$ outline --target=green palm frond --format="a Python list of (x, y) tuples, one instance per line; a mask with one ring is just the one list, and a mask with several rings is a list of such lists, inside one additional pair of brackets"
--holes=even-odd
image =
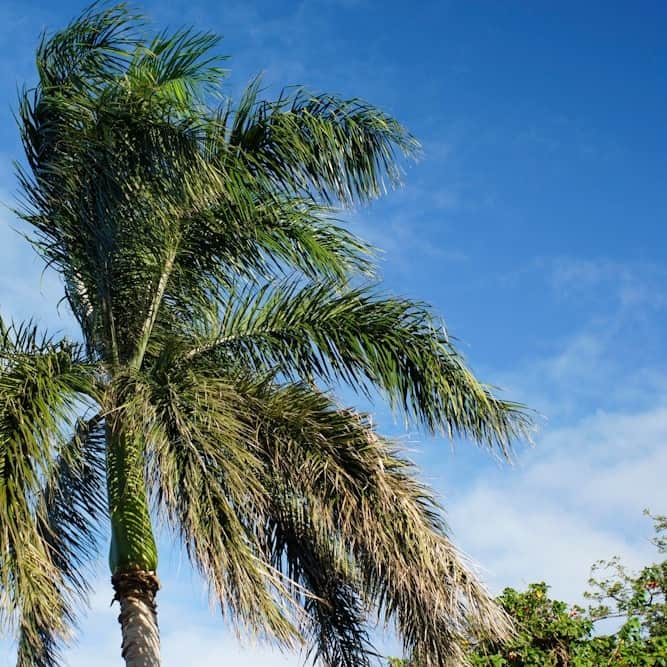
[(190, 30), (181, 30), (172, 34), (165, 32), (159, 34), (145, 47), (138, 48), (128, 68), (127, 83), (135, 89), (142, 89), (146, 99), (152, 98), (151, 103), (164, 102), (184, 113), (190, 113), (193, 107), (203, 102), (204, 95), (208, 92), (215, 91), (226, 71), (218, 66), (225, 59), (218, 55), (212, 55), (212, 50), (220, 43), (220, 38), (210, 33), (200, 33)]
[(473, 376), (445, 333), (444, 328), (422, 304), (403, 299), (383, 297), (370, 287), (350, 288), (331, 281), (303, 287), (298, 283), (271, 285), (239, 295), (230, 295), (221, 314), (219, 328), (187, 353), (192, 360), (202, 356), (217, 357), (223, 365), (239, 359), (259, 373), (273, 370), (293, 379), (334, 381), (339, 380), (367, 392), (373, 385), (383, 391), (393, 407), (433, 431), (441, 430), (468, 435), (479, 442), (498, 447), (507, 456), (512, 440), (527, 433), (530, 423), (522, 407), (498, 398)]
[(136, 30), (141, 21), (141, 17), (129, 11), (125, 4), (120, 4), (104, 9), (94, 3), (65, 28), (53, 35), (44, 34), (37, 50), (37, 69), (43, 86), (55, 89), (59, 94), (71, 86), (99, 84), (117, 75), (126, 65), (131, 54), (139, 43)]
[(285, 90), (276, 102), (259, 101), (260, 80), (256, 78), (247, 89), (235, 113), (230, 116), (229, 143), (238, 148), (253, 170), (268, 176), (279, 190), (290, 195), (316, 196), (330, 203), (337, 202), (348, 204), (367, 201), (384, 193), (387, 187), (400, 183), (400, 172), (397, 167), (399, 155), (415, 157), (420, 151), (419, 143), (395, 120), (361, 99), (344, 99), (324, 94), (311, 94), (300, 88)]
[(180, 243), (158, 312), (153, 332), (152, 351), (161, 349), (162, 341), (171, 339), (174, 331), (182, 331), (186, 337), (195, 331), (214, 327), (219, 314), (221, 300), (242, 281), (253, 284), (270, 280), (277, 275), (301, 275), (311, 280), (344, 281), (359, 275), (372, 276), (376, 270), (373, 263), (374, 249), (343, 228), (330, 209), (302, 200), (291, 200), (268, 196), (264, 204), (254, 200), (248, 204), (251, 212), (241, 212), (229, 202), (214, 207), (208, 213), (194, 216), (183, 223)]
[[(224, 115), (207, 107), (200, 91), (218, 84), (222, 73), (212, 52), (216, 37), (189, 31), (160, 35), (145, 47), (131, 37), (133, 20), (123, 7), (100, 14), (90, 13), (43, 45), (39, 57), (45, 71), (58, 70), (56, 87), (45, 73), (35, 91), (23, 95), (19, 110), (24, 145), (30, 170), (18, 170), (26, 201), (21, 214), (35, 229), (34, 243), (49, 262), (62, 272), (70, 304), (83, 329), (90, 351), (118, 367), (130, 359), (135, 366), (143, 356), (160, 309), (175, 308), (175, 316), (201, 310), (203, 300), (241, 277), (267, 276), (292, 267), (313, 278), (324, 276), (345, 279), (354, 271), (372, 272), (367, 246), (330, 220), (332, 210), (313, 199), (307, 182), (321, 190), (324, 199), (368, 198), (378, 194), (385, 174), (393, 180), (396, 152), (410, 153), (415, 143), (396, 122), (365, 103), (294, 94), (273, 105), (260, 105), (248, 95), (226, 129)], [(91, 54), (90, 73), (83, 57), (77, 70), (77, 47)], [(275, 168), (289, 154), (293, 163), (282, 176)], [(290, 184), (283, 178), (289, 170), (299, 182)], [(348, 181), (345, 195), (342, 182), (333, 183), (334, 176)]]
[[(60, 642), (67, 638), (73, 614), (71, 603), (83, 590), (78, 568), (92, 550), (92, 538), (86, 517), (66, 512), (64, 493), (73, 501), (80, 491), (79, 504), (70, 509), (83, 509), (81, 503), (93, 502), (90, 484), (81, 478), (81, 487), (66, 488), (58, 486), (60, 475), (74, 481), (74, 453), (80, 439), (69, 441), (67, 433), (76, 428), (78, 414), (94, 394), (94, 380), (91, 368), (80, 359), (77, 347), (67, 342), (55, 342), (39, 335), (32, 325), (3, 327), (0, 343), (0, 554), (0, 587), (3, 591), (2, 626), (19, 623), (24, 657), (30, 650), (50, 661)], [(83, 465), (89, 465), (87, 456)]]
[(228, 288), (242, 278), (273, 277), (276, 273), (298, 271), (313, 279), (325, 278), (344, 280), (357, 273), (372, 275), (375, 270), (372, 260), (374, 249), (348, 231), (333, 216), (334, 210), (300, 199), (279, 197), (269, 192), (262, 198), (260, 188), (253, 188), (253, 193), (243, 208), (226, 200), (202, 215), (189, 219), (183, 227), (184, 236), (174, 275), (173, 293), (176, 297), (184, 279), (192, 282), (195, 286), (204, 284), (211, 287), (215, 296), (223, 286)]

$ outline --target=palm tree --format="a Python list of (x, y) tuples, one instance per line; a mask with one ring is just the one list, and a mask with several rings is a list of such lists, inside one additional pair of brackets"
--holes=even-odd
[(289, 89), (273, 102), (259, 101), (261, 83), (254, 80), (235, 106), (220, 94), (224, 74), (213, 35), (182, 31), (141, 41), (142, 20), (122, 5), (88, 10), (63, 30), (42, 40), (37, 51), (38, 85), (22, 94), (18, 113), (28, 166), (18, 169), (24, 200), (18, 213), (29, 224), (31, 242), (63, 279), (67, 302), (82, 331), (81, 343), (42, 337), (32, 325), (3, 324), (0, 331), (0, 580), (4, 624), (18, 629), (18, 665), (55, 665), (89, 587), (88, 566), (96, 559), (100, 538), (111, 527), (110, 563), (127, 666), (159, 665), (155, 523), (179, 538), (225, 614), (251, 632), (287, 647), (303, 645), (322, 666), (369, 665), (373, 655), (367, 622), (374, 613), (396, 627), (408, 651), (430, 666), (460, 659), (459, 641), (472, 633), (503, 637), (508, 623), (449, 540), (437, 502), (393, 442), (376, 433), (369, 415), (341, 406), (329, 389), (343, 384), (369, 396), (379, 392), (408, 422), (434, 432), (465, 435), (507, 456), (511, 443), (530, 426), (522, 407), (500, 399), (472, 375), (426, 305), (384, 295), (375, 284), (372, 249), (335, 222), (336, 209), (371, 199), (398, 180), (398, 157), (415, 155), (419, 145), (396, 121), (365, 102)]

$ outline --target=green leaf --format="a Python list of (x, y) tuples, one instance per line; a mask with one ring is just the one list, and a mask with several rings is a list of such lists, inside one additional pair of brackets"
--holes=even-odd
[(222, 365), (230, 365), (239, 360), (261, 374), (272, 370), (290, 378), (308, 381), (319, 379), (327, 383), (341, 381), (367, 394), (373, 386), (379, 388), (395, 409), (431, 430), (468, 435), (482, 444), (498, 447), (508, 457), (511, 441), (529, 433), (531, 420), (522, 406), (497, 398), (488, 387), (477, 381), (453, 346), (444, 329), (424, 305), (407, 300), (380, 296), (373, 287), (351, 288), (331, 281), (303, 286), (293, 283), (267, 285), (261, 289), (229, 294), (223, 305), (219, 327), (198, 342), (187, 355), (192, 360), (214, 356)]

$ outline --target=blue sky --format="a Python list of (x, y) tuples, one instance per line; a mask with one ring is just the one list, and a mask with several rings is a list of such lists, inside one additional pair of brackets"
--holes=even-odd
[[(222, 50), (232, 56), (229, 91), (238, 91), (257, 71), (263, 71), (269, 92), (297, 82), (313, 89), (366, 98), (401, 119), (424, 144), (424, 160), (406, 171), (405, 187), (373, 205), (347, 214), (353, 229), (384, 249), (382, 270), (387, 290), (432, 302), (479, 375), (543, 413), (535, 449), (520, 449), (515, 467), (503, 466), (466, 444), (430, 440), (417, 433), (404, 434), (380, 405), (375, 409), (382, 428), (402, 436), (445, 503), (454, 538), (479, 565), (492, 590), (543, 579), (552, 584), (554, 594), (575, 601), (584, 587), (591, 562), (618, 553), (636, 566), (651, 556), (649, 523), (640, 515), (644, 506), (665, 513), (667, 496), (662, 478), (667, 467), (667, 346), (664, 336), (667, 312), (667, 44), (667, 6), (659, 2), (429, 2), (411, 3), (371, 0), (229, 1), (175, 0), (170, 3), (136, 3), (159, 27), (189, 24), (224, 35)], [(218, 665), (225, 658), (256, 667), (300, 664), (298, 659), (236, 643), (232, 630), (208, 613), (202, 586), (176, 551), (163, 557), (161, 607), (165, 664)], [(13, 116), (17, 86), (34, 79), (32, 56), (40, 30), (63, 26), (84, 4), (4, 0), (0, 9), (0, 200), (10, 204), (17, 190), (10, 161), (21, 155)], [(62, 291), (54, 275), (45, 274), (24, 241), (10, 230), (11, 213), (0, 208), (0, 309), (4, 316), (37, 318), (50, 329), (73, 332), (70, 316), (54, 307)], [(119, 664), (117, 631), (107, 575), (100, 566), (98, 592), (78, 646), (67, 655), (72, 666)], [(10, 644), (0, 649), (0, 664), (13, 664)]]

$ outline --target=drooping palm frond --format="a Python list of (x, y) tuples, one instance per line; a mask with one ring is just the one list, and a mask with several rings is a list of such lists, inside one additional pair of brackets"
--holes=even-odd
[(297, 283), (274, 285), (228, 297), (216, 329), (192, 348), (189, 358), (205, 356), (217, 358), (224, 366), (238, 358), (259, 373), (275, 370), (289, 378), (306, 380), (319, 379), (328, 383), (337, 380), (366, 392), (373, 386), (382, 390), (394, 408), (433, 431), (444, 428), (449, 432), (467, 435), (508, 455), (511, 441), (527, 432), (530, 423), (522, 407), (498, 398), (471, 373), (445, 333), (444, 328), (424, 305), (403, 299), (384, 297), (371, 287), (350, 288), (335, 282), (322, 282), (304, 287)]
[(169, 524), (180, 533), (193, 564), (203, 573), (223, 611), (229, 610), (231, 622), (240, 623), (256, 635), (276, 640), (284, 647), (307, 641), (318, 664), (343, 666), (366, 665), (373, 653), (366, 626), (366, 604), (358, 592), (359, 576), (345, 549), (338, 553), (334, 533), (322, 534), (310, 515), (308, 506), (285, 485), (285, 480), (273, 475), (260, 431), (273, 427), (262, 418), (266, 412), (257, 382), (234, 373), (227, 377), (198, 371), (185, 372), (166, 362), (158, 372), (154, 368), (142, 400), (135, 409), (149, 444), (147, 453), (159, 504)]
[[(59, 450), (52, 473), (37, 500), (35, 512), (39, 535), (48, 544), (51, 561), (59, 573), (59, 578), (55, 583), (58, 587), (59, 603), (65, 627), (70, 628), (76, 625), (76, 618), (81, 607), (86, 605), (90, 586), (89, 577), (91, 565), (98, 555), (100, 520), (106, 516), (104, 473), (104, 426), (100, 415), (76, 424), (75, 435)], [(58, 628), (51, 625), (37, 613), (35, 607), (24, 607), (20, 612), (17, 667), (55, 667), (60, 663), (62, 639)]]
[(67, 638), (74, 615), (73, 602), (78, 601), (85, 588), (79, 569), (94, 548), (94, 528), (89, 524), (90, 514), (99, 509), (99, 481), (95, 473), (95, 458), (81, 449), (83, 441), (81, 435), (70, 440), (67, 433), (76, 429), (77, 415), (94, 393), (94, 378), (91, 367), (81, 360), (77, 347), (67, 342), (55, 342), (38, 334), (35, 326), (2, 326), (0, 340), (0, 554), (1, 621), (3, 626), (18, 624), (21, 634), (20, 655), (25, 664), (55, 664), (60, 643)]
[[(459, 663), (461, 642), (473, 636), (506, 637), (510, 627), (508, 621), (448, 538), (439, 507), (430, 490), (416, 480), (414, 468), (390, 445), (377, 436), (365, 416), (350, 411), (337, 409), (326, 396), (302, 385), (265, 390), (259, 402), (257, 420), (268, 476), (281, 481), (279, 487), (292, 501), (294, 521), (310, 523), (320, 542), (345, 555), (349, 567), (355, 569), (358, 578), (351, 576), (349, 580), (361, 598), (381, 611), (387, 621), (395, 624), (408, 650), (421, 658), (428, 667)], [(341, 634), (339, 628), (322, 639), (334, 640)], [(290, 556), (298, 563), (299, 547)], [(289, 552), (280, 557), (290, 559)], [(344, 654), (346, 646), (338, 644)]]
[[(368, 617), (374, 608), (397, 627), (409, 650), (422, 655), (427, 665), (441, 665), (455, 656), (462, 639), (480, 635), (504, 636), (508, 623), (449, 540), (438, 506), (429, 490), (417, 481), (412, 466), (376, 434), (365, 416), (337, 408), (328, 396), (303, 384), (279, 386), (267, 379), (259, 382), (212, 364), (187, 371), (170, 361), (159, 373), (151, 372), (152, 387), (137, 411), (145, 420), (146, 439), (159, 499), (173, 525), (181, 530), (193, 561), (216, 586), (216, 596), (251, 628), (285, 642), (295, 631), (284, 637), (261, 616), (274, 609), (280, 592), (286, 601), (285, 612), (299, 627), (319, 665), (365, 665), (373, 654), (367, 627)], [(294, 602), (301, 603), (303, 615), (293, 611)], [(238, 590), (237, 581), (245, 582), (245, 590)], [(227, 424), (218, 434), (217, 424)]]
[(368, 606), (360, 592), (360, 573), (338, 536), (322, 530), (320, 522), (311, 515), (308, 499), (286, 486), (284, 481), (267, 470), (271, 503), (263, 529), (267, 558), (277, 569), (282, 569), (287, 577), (295, 583), (292, 595), (301, 601), (305, 614), (300, 626), (308, 647), (306, 657), (323, 666), (360, 667), (371, 664), (371, 660), (376, 654), (370, 638), (368, 623)]
[(225, 379), (170, 372), (168, 361), (161, 369), (135, 379), (143, 388), (135, 387), (134, 399), (124, 406), (125, 420), (145, 436), (149, 474), (159, 512), (182, 542), (194, 566), (201, 572), (222, 612), (233, 623), (243, 623), (258, 636), (275, 638), (290, 647), (298, 639), (287, 589), (279, 573), (263, 559), (255, 537), (245, 518), (255, 517), (267, 500), (266, 491), (262, 483), (258, 461), (252, 446), (252, 432), (245, 406), (241, 401), (236, 387)]

